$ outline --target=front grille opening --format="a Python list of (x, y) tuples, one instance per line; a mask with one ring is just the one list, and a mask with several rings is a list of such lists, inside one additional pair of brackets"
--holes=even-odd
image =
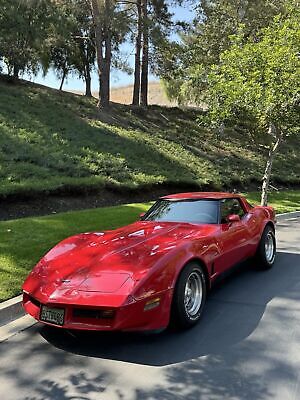
[(112, 309), (102, 309), (82, 308), (74, 308), (72, 313), (74, 318), (80, 318), (101, 319), (113, 319), (115, 315), (115, 311)]

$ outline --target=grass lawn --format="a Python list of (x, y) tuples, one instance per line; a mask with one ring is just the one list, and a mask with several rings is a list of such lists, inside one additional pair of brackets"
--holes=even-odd
[[(280, 213), (296, 211), (300, 211), (300, 191), (295, 190), (293, 191), (287, 191), (271, 192), (268, 197), (269, 204), (276, 210), (276, 213)], [(246, 194), (245, 194), (250, 203), (255, 204), (260, 204), (260, 193), (256, 192), (251, 192)]]
[[(14, 84), (5, 82), (0, 79), (0, 198), (10, 195), (31, 194), (76, 190), (82, 192), (92, 187), (98, 189), (104, 186), (129, 188), (140, 188), (157, 184), (192, 184), (203, 187), (219, 188), (224, 187), (232, 188), (252, 184), (259, 186), (263, 174), (266, 152), (266, 148), (256, 146), (252, 136), (244, 130), (227, 129), (221, 136), (211, 129), (205, 129), (197, 124), (198, 111), (154, 106), (144, 109), (134, 109), (128, 106), (115, 105), (108, 111), (98, 111), (95, 100), (29, 83)], [(281, 150), (274, 160), (272, 182), (275, 186), (282, 184), (300, 184), (300, 153), (299, 138), (291, 136), (282, 146)]]
[[(64, 238), (80, 232), (111, 229), (128, 224), (138, 219), (140, 213), (145, 211), (149, 207), (149, 203), (140, 203), (104, 208), (64, 213), (44, 217), (26, 218), (15, 220), (0, 222), (0, 301), (3, 301), (20, 293), (20, 288), (23, 281), (29, 272), (35, 264), (51, 247)], [(300, 190), (270, 194), (270, 204), (274, 206), (277, 212), (300, 210)], [(253, 204), (259, 200), (259, 193), (250, 193), (247, 197)]]
[(28, 273), (37, 262), (50, 248), (63, 239), (69, 236), (82, 232), (95, 231), (99, 231), (107, 229), (113, 229), (133, 222), (139, 218), (139, 214), (145, 211), (149, 206), (149, 204), (134, 204), (65, 213), (42, 217), (25, 218), (14, 220), (0, 222), (0, 302), (19, 294), (21, 285)]

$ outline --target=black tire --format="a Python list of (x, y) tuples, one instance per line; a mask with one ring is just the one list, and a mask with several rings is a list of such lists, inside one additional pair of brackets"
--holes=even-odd
[[(266, 270), (271, 268), (274, 264), (276, 256), (276, 241), (274, 229), (271, 226), (267, 225), (264, 230), (259, 244), (257, 249), (256, 256), (257, 266), (261, 269)], [(268, 254), (267, 245), (270, 240), (271, 241), (272, 239), (273, 245), (273, 252), (272, 256), (270, 251)]]
[[(198, 264), (194, 262), (191, 262), (184, 267), (180, 274), (175, 287), (173, 298), (171, 314), (171, 324), (177, 328), (182, 329), (186, 329), (191, 327), (195, 325), (199, 320), (202, 314), (206, 299), (207, 291), (206, 276), (202, 267)], [(199, 296), (198, 300), (194, 302), (197, 303), (197, 307), (195, 307), (194, 314), (189, 313), (185, 304), (185, 300), (187, 299), (186, 290), (187, 282), (193, 283), (193, 279), (196, 282), (193, 284), (197, 287), (198, 284), (201, 285), (201, 302)]]

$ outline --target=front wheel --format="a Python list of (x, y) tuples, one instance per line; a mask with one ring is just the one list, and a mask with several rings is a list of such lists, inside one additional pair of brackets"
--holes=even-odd
[(270, 269), (273, 265), (275, 261), (276, 253), (276, 242), (275, 233), (272, 227), (268, 226), (264, 229), (257, 251), (256, 256), (258, 263), (258, 264), (261, 269)]
[(202, 267), (196, 263), (193, 262), (186, 265), (182, 271), (179, 277), (175, 288), (172, 307), (172, 321), (178, 328), (188, 328), (196, 324), (200, 318), (204, 307), (207, 292), (206, 287), (206, 278)]

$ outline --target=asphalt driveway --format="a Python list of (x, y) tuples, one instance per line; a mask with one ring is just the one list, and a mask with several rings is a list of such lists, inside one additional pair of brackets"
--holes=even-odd
[(97, 399), (122, 400), (145, 399), (149, 400), (198, 399), (247, 399), (252, 400), (269, 399), (300, 400), (300, 218), (279, 223), (278, 228), (278, 259), (273, 269), (265, 272), (257, 271), (251, 263), (245, 264), (240, 270), (214, 289), (209, 298), (203, 319), (195, 328), (184, 333), (166, 332), (156, 335), (120, 334), (83, 334), (77, 339), (63, 332), (35, 325), (0, 344), (0, 398), (4, 400), (49, 400), (92, 400)]

